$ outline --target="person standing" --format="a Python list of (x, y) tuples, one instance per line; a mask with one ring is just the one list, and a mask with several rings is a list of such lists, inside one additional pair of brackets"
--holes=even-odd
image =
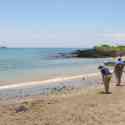
[(116, 86), (120, 86), (121, 84), (121, 80), (123, 72), (124, 66), (124, 61), (123, 63), (122, 58), (119, 58), (116, 62), (115, 64), (114, 71), (117, 82)]
[(100, 71), (102, 75), (102, 79), (104, 84), (105, 92), (107, 94), (111, 93), (109, 91), (110, 83), (112, 76), (112, 74), (108, 68), (104, 66), (99, 66), (98, 68)]

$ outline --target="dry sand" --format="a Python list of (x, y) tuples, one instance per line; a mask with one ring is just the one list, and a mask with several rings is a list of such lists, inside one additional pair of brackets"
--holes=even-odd
[(29, 99), (29, 100), (22, 103), (14, 104), (0, 105), (0, 125), (125, 125), (125, 89), (124, 85), (119, 87), (115, 87), (111, 88), (112, 94), (103, 94), (101, 91), (104, 89), (102, 88), (93, 89), (74, 91), (67, 93), (68, 92), (60, 93), (56, 95), (52, 95), (45, 97), (46, 96), (33, 97)]

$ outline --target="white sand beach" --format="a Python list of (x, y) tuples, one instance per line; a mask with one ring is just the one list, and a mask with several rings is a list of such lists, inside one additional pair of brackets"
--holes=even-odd
[(70, 92), (66, 92), (53, 94), (48, 96), (36, 96), (25, 98), (21, 103), (21, 101), (14, 104), (1, 104), (0, 107), (0, 125), (53, 125), (104, 125), (124, 125), (125, 123), (125, 118), (124, 120), (125, 112), (125, 99), (124, 101), (125, 95), (125, 87), (123, 86), (117, 87), (113, 86), (111, 89), (112, 94), (105, 94), (102, 92), (103, 88), (101, 87), (93, 89), (83, 89)]

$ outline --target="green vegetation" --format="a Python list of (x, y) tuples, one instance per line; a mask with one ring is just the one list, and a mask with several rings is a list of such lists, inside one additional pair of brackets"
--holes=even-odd
[(117, 46), (107, 45), (109, 44), (104, 44), (102, 45), (93, 47), (93, 48), (85, 50), (79, 50), (72, 54), (76, 54), (76, 57), (82, 57), (93, 58), (91, 57), (96, 58), (102, 58), (109, 57), (124, 56), (125, 54), (125, 46), (120, 46), (122, 45)]
[(113, 46), (106, 44), (104, 44), (100, 46), (95, 46), (96, 49), (100, 49), (106, 51), (104, 50), (108, 51), (106, 50), (115, 51), (121, 52), (119, 51), (125, 51), (125, 46), (120, 45), (118, 46)]

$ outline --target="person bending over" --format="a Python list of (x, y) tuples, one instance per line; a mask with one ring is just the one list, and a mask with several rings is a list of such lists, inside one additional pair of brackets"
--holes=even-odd
[(104, 84), (105, 93), (107, 94), (111, 93), (109, 91), (110, 82), (112, 77), (112, 74), (108, 68), (104, 66), (99, 66), (98, 68), (100, 71), (102, 75), (102, 79)]

